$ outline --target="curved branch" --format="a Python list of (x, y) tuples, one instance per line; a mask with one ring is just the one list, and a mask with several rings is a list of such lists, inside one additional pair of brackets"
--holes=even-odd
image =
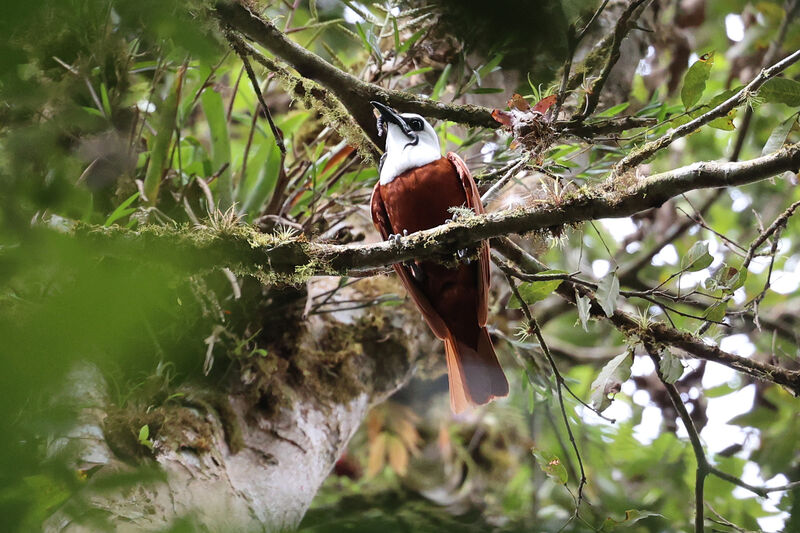
[(625, 217), (649, 208), (659, 206), (670, 198), (695, 189), (747, 184), (767, 178), (784, 171), (800, 168), (800, 144), (795, 144), (763, 157), (743, 162), (733, 163), (702, 162), (642, 179), (620, 191), (613, 182), (580, 195), (556, 200), (544, 205), (485, 214), (459, 217), (457, 221), (402, 237), (397, 243), (383, 242), (373, 244), (343, 245), (309, 242), (303, 237), (264, 235), (246, 226), (199, 230), (168, 230), (164, 228), (145, 228), (135, 232), (114, 228), (95, 228), (83, 233), (101, 242), (111, 241), (110, 236), (119, 236), (116, 246), (126, 245), (128, 252), (161, 249), (170, 261), (197, 268), (232, 267), (242, 273), (256, 275), (272, 282), (297, 283), (317, 274), (352, 274), (414, 258), (426, 258), (446, 256), (490, 238), (512, 234), (520, 234), (594, 219)]

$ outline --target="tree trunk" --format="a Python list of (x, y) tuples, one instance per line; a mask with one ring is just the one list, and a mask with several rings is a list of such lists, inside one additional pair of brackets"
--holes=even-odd
[[(146, 410), (111, 406), (102, 374), (95, 367), (85, 366), (74, 371), (68, 381), (68, 396), (59, 401), (78, 407), (80, 424), (51, 446), (51, 454), (69, 452), (78, 471), (88, 473), (87, 486), (47, 522), (46, 531), (147, 530), (161, 529), (180, 519), (213, 530), (277, 531), (295, 528), (372, 405), (385, 399), (409, 380), (425, 345), (431, 340), (416, 312), (407, 302), (400, 306), (366, 306), (359, 309), (309, 315), (296, 340), (296, 351), (285, 365), (308, 374), (301, 379), (287, 380), (254, 394), (274, 366), (264, 365), (263, 376), (253, 372), (251, 366), (243, 366), (232, 381), (231, 391), (212, 391), (183, 387), (176, 399)], [(404, 294), (393, 278), (381, 277), (362, 280), (335, 293), (338, 300), (372, 299), (389, 293)], [(152, 464), (161, 478), (151, 482), (137, 482), (117, 490), (93, 488), (144, 463)], [(309, 299), (337, 287), (340, 278), (313, 278), (308, 284)], [(320, 366), (334, 377), (317, 380), (314, 369)], [(315, 367), (302, 365), (303, 357), (315, 357)], [(146, 424), (149, 435), (139, 434)]]

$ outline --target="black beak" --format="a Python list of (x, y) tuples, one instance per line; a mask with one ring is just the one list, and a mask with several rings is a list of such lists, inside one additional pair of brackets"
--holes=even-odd
[(370, 103), (379, 111), (380, 115), (378, 118), (378, 132), (379, 136), (383, 134), (384, 128), (383, 129), (384, 123), (393, 123), (400, 127), (404, 134), (410, 138), (415, 139), (417, 138), (417, 134), (409, 126), (403, 118), (393, 109), (377, 101), (371, 101)]

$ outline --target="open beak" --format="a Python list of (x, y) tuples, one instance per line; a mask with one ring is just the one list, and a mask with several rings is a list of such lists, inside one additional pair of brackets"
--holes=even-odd
[(377, 101), (371, 101), (370, 103), (379, 111), (378, 124), (378, 134), (382, 136), (384, 123), (393, 123), (400, 127), (404, 134), (410, 138), (417, 138), (416, 132), (413, 131), (406, 122), (395, 110)]

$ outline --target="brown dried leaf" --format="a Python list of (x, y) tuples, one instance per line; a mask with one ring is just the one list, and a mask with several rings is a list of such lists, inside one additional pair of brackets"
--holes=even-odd
[(522, 111), (526, 111), (530, 110), (530, 105), (524, 97), (517, 93), (514, 93), (511, 99), (508, 100), (507, 104), (510, 109), (516, 109)]
[(385, 434), (381, 434), (371, 441), (369, 448), (369, 453), (367, 471), (367, 477), (373, 477), (379, 473), (384, 467), (386, 463), (386, 443), (387, 437)]
[(409, 461), (409, 456), (408, 451), (399, 438), (391, 437), (387, 437), (389, 462), (393, 470), (398, 474), (402, 476), (406, 474)]
[(558, 96), (554, 94), (541, 99), (534, 107), (533, 110), (537, 112), (544, 113), (553, 105), (555, 104), (557, 97)]
[(494, 109), (491, 114), (491, 115), (496, 121), (504, 126), (510, 127), (512, 123), (512, 114), (498, 109)]

